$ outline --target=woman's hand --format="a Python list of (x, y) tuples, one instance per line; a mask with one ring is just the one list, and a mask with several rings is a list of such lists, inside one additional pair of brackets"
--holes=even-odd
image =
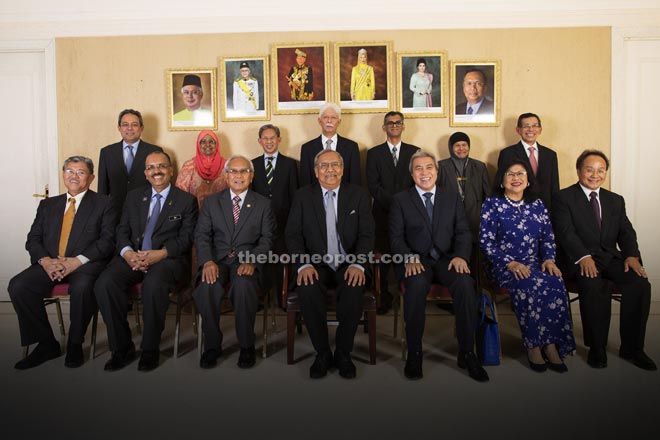
[(547, 272), (548, 274), (556, 276), (561, 277), (561, 272), (553, 260), (546, 260), (542, 263), (541, 268), (541, 270)]
[(507, 269), (511, 271), (514, 275), (517, 280), (529, 278), (531, 272), (529, 268), (525, 265), (515, 261), (513, 261), (507, 264)]

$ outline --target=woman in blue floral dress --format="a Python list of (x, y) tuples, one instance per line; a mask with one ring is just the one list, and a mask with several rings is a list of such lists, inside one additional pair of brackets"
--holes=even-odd
[(523, 343), (527, 351), (528, 361), (531, 369), (540, 372), (550, 369), (559, 372), (566, 372), (567, 368), (562, 359), (575, 349), (568, 298), (561, 274), (555, 263), (556, 248), (551, 223), (546, 209), (542, 201), (533, 195), (534, 188), (530, 187), (527, 176), (531, 171), (524, 162), (516, 160), (507, 165), (499, 190), (493, 197), (487, 199), (482, 206), (480, 228), (480, 245), (490, 263), (489, 274), (499, 285), (508, 289), (521, 330)]

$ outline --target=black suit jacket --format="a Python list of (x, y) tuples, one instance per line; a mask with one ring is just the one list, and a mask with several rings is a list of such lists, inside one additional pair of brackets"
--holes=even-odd
[[(163, 203), (152, 237), (152, 249), (166, 249), (168, 253), (167, 258), (177, 260), (189, 268), (194, 231), (198, 216), (198, 204), (196, 198), (190, 194), (179, 189), (172, 184), (168, 196)], [(150, 187), (132, 190), (127, 195), (120, 223), (117, 228), (117, 250), (120, 251), (128, 245), (137, 251), (141, 248), (149, 210), (152, 188)]]
[(398, 162), (395, 168), (388, 144), (385, 142), (368, 150), (366, 164), (366, 173), (367, 183), (373, 202), (372, 211), (374, 219), (382, 220), (376, 223), (376, 248), (381, 251), (387, 252), (389, 248), (388, 226), (387, 220), (392, 199), (396, 193), (409, 188), (413, 186), (413, 182), (409, 169), (410, 158), (419, 148), (413, 145), (401, 143)]
[[(558, 161), (556, 153), (551, 149), (537, 143), (538, 149), (538, 170), (536, 176), (528, 176), (530, 183), (536, 182), (538, 193), (548, 211), (551, 211), (552, 197), (560, 189), (558, 167)], [(499, 187), (502, 182), (502, 178), (505, 171), (504, 167), (514, 158), (524, 161), (531, 171), (531, 165), (525, 149), (520, 140), (517, 144), (507, 147), (500, 151), (496, 176), (493, 185), (494, 189)]]
[(590, 203), (578, 183), (560, 191), (555, 195), (553, 205), (552, 220), (557, 240), (568, 259), (566, 267), (575, 269), (574, 263), (585, 255), (591, 255), (599, 267), (607, 266), (613, 258), (640, 257), (636, 234), (626, 214), (624, 198), (601, 187), (599, 194), (601, 209), (601, 230), (599, 231)]
[(98, 165), (98, 193), (110, 195), (117, 215), (121, 215), (123, 206), (126, 196), (129, 191), (149, 185), (144, 174), (145, 162), (147, 155), (155, 151), (162, 151), (161, 147), (147, 143), (142, 140), (140, 140), (130, 174), (127, 172), (124, 160), (123, 147), (122, 141), (107, 146), (101, 149)]
[[(465, 174), (466, 179), (465, 183), (464, 206), (474, 243), (478, 243), (478, 235), (480, 222), (481, 208), (484, 201), (490, 194), (490, 184), (487, 169), (484, 163), (475, 159), (469, 158), (466, 165)], [(448, 158), (438, 162), (439, 169), (438, 178), (438, 186), (451, 192), (459, 193), (456, 169), (452, 159)]]
[(238, 223), (234, 225), (233, 214), (233, 203), (230, 190), (226, 189), (218, 193), (212, 194), (204, 200), (201, 212), (195, 233), (195, 245), (199, 269), (208, 261), (220, 262), (232, 252), (238, 255), (242, 252), (248, 251), (255, 255), (268, 255), (268, 251), (272, 248), (276, 228), (275, 219), (268, 199), (252, 190), (248, 190), (239, 215)]
[[(116, 215), (109, 197), (88, 190), (84, 196), (76, 212), (65, 254), (68, 258), (82, 255), (91, 260), (80, 267), (75, 271), (93, 274), (99, 274), (105, 267), (107, 262), (113, 254), (115, 242), (115, 235)], [(42, 200), (39, 205), (35, 219), (27, 237), (26, 248), (30, 255), (31, 263), (36, 264), (40, 258), (45, 257), (58, 258), (59, 241), (67, 197), (66, 193), (58, 196)]]
[[(391, 250), (393, 255), (419, 255), (422, 262), (430, 262), (432, 246), (436, 249), (441, 258), (451, 259), (459, 256), (469, 263), (472, 244), (472, 240), (464, 208), (458, 193), (436, 188), (433, 210), (433, 222), (429, 220), (424, 204), (415, 187), (413, 187), (395, 195), (390, 209), (389, 224)], [(402, 263), (395, 266), (397, 277), (402, 280), (406, 266)]]
[(277, 235), (275, 241), (274, 250), (277, 252), (285, 252), (284, 237), (284, 232), (289, 212), (294, 195), (298, 187), (298, 168), (295, 160), (284, 155), (280, 152), (278, 153), (276, 165), (273, 174), (273, 180), (270, 187), (266, 180), (266, 173), (264, 159), (264, 155), (260, 155), (252, 160), (255, 172), (251, 187), (252, 190), (270, 199), (272, 208), (277, 224)]
[[(361, 175), (360, 154), (358, 144), (350, 139), (337, 135), (337, 142), (336, 151), (342, 156), (344, 163), (344, 173), (342, 177), (342, 183), (361, 184)], [(314, 157), (326, 147), (322, 143), (322, 137), (320, 136), (303, 144), (301, 148), (300, 175), (300, 187), (319, 182), (317, 181), (314, 171)]]
[[(296, 192), (287, 224), (286, 231), (286, 243), (290, 254), (300, 256), (327, 255), (327, 233), (323, 193), (320, 185), (316, 184), (301, 188)], [(373, 251), (374, 241), (374, 221), (370, 211), (370, 206), (369, 196), (364, 189), (356, 185), (341, 183), (339, 190), (337, 204), (337, 232), (343, 248), (347, 255), (363, 260), (356, 262), (365, 268), (365, 274), (369, 274), (368, 259), (368, 254)], [(296, 269), (304, 264), (299, 261), (293, 261)]]

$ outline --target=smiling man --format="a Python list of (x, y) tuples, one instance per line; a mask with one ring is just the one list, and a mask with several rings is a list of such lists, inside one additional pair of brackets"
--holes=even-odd
[(413, 380), (422, 378), (422, 340), (425, 323), (426, 298), (432, 283), (439, 283), (448, 287), (452, 297), (456, 320), (456, 333), (459, 345), (458, 366), (467, 369), (470, 377), (478, 381), (488, 381), (489, 377), (474, 353), (474, 336), (477, 311), (477, 293), (468, 265), (472, 244), (472, 240), (464, 208), (458, 193), (437, 188), (437, 162), (432, 154), (419, 149), (411, 158), (409, 167), (415, 186), (394, 196), (390, 212), (389, 223), (391, 249), (393, 254), (406, 256), (406, 262), (394, 266), (397, 277), (405, 287), (403, 298), (408, 354), (404, 372), (406, 377)]
[(94, 288), (97, 301), (107, 327), (109, 345), (113, 355), (105, 365), (105, 370), (114, 371), (123, 368), (135, 358), (135, 349), (127, 319), (128, 303), (128, 288), (142, 282), (143, 324), (142, 353), (138, 367), (142, 372), (152, 370), (159, 366), (159, 345), (169, 302), (169, 293), (177, 286), (187, 283), (190, 277), (190, 260), (194, 229), (197, 221), (198, 205), (195, 197), (170, 184), (173, 173), (169, 156), (163, 152), (154, 152), (147, 156), (143, 173), (152, 187), (133, 190), (127, 196), (120, 223), (117, 229), (117, 248), (119, 252), (98, 279)]

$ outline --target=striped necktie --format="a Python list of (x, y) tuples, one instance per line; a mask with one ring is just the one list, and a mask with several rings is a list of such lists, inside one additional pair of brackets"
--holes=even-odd
[(274, 157), (271, 156), (266, 158), (267, 160), (265, 168), (266, 172), (266, 180), (269, 187), (269, 190), (272, 184), (273, 178), (273, 168), (272, 164)]
[(240, 211), (240, 206), (239, 204), (241, 199), (238, 195), (233, 198), (233, 211), (232, 209), (233, 214), (233, 218), (234, 224), (237, 224), (239, 219)]

